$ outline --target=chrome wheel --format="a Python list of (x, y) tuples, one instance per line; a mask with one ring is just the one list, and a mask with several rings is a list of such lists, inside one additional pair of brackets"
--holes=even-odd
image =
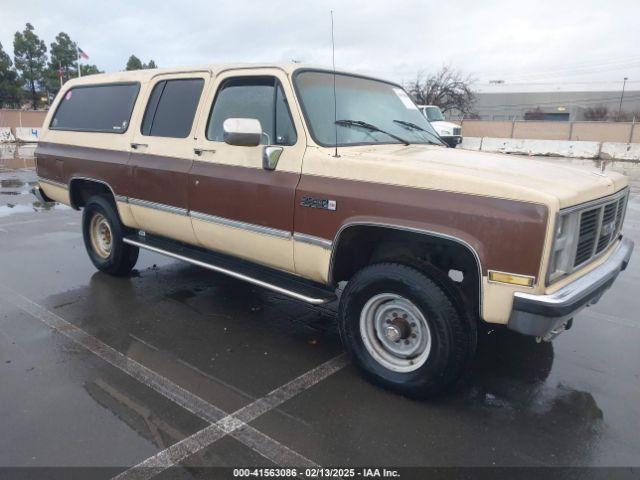
[(108, 258), (111, 252), (112, 246), (112, 234), (111, 227), (106, 217), (99, 213), (95, 213), (90, 222), (90, 237), (93, 250), (102, 258)]
[(360, 317), (360, 333), (365, 346), (370, 355), (379, 363), (386, 368), (397, 372), (411, 372), (421, 367), (426, 361), (429, 355), (431, 347), (431, 333), (425, 317), (418, 307), (409, 300), (399, 295), (390, 293), (381, 293), (368, 300), (362, 310)]

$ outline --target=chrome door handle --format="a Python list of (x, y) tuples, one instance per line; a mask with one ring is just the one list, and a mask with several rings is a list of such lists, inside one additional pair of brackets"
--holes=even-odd
[(148, 147), (148, 144), (142, 143), (131, 143), (130, 146), (134, 149), (138, 149), (140, 147)]
[(217, 151), (214, 149), (208, 149), (198, 148), (194, 148), (194, 153), (199, 156), (204, 152), (216, 153), (215, 152)]

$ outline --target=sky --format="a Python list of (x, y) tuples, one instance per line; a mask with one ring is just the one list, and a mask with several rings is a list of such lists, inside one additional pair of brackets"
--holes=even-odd
[(14, 33), (30, 21), (48, 47), (60, 31), (67, 32), (90, 57), (89, 62), (108, 72), (123, 69), (130, 54), (135, 54), (144, 62), (153, 59), (161, 68), (211, 63), (295, 61), (325, 65), (331, 65), (331, 31), (330, 10), (334, 10), (336, 67), (402, 82), (411, 81), (420, 73), (429, 74), (447, 64), (470, 76), (478, 90), (489, 91), (496, 79), (515, 90), (551, 90), (576, 85), (589, 89), (619, 89), (624, 77), (629, 77), (627, 88), (640, 88), (640, 0), (536, 0), (447, 0), (431, 1), (397, 0), (287, 1), (220, 0), (169, 2), (142, 0), (79, 1), (57, 0), (23, 0), (0, 0), (0, 43), (12, 55)]

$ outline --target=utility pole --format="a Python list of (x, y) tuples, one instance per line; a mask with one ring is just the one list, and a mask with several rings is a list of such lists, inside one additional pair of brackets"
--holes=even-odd
[(621, 95), (620, 100), (618, 116), (618, 121), (620, 118), (624, 94), (626, 83), (626, 82), (628, 79), (628, 77), (624, 77)]

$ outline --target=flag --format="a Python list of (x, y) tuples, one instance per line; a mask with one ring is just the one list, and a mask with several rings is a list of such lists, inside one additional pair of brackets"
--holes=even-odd
[(82, 58), (88, 60), (89, 58), (89, 57), (82, 49), (78, 47), (77, 49), (79, 58)]
[(65, 73), (65, 71), (61, 68), (60, 67), (57, 71), (57, 74), (60, 79), (62, 79)]

